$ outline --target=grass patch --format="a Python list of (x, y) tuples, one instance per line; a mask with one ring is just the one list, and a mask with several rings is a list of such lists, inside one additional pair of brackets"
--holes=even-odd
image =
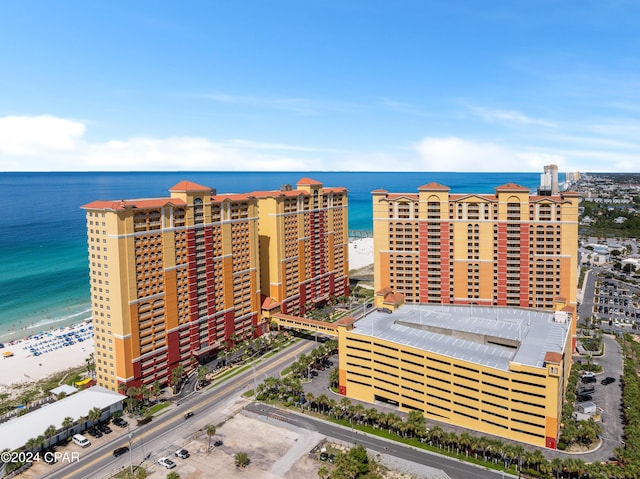
[(248, 398), (253, 397), (255, 393), (253, 389), (251, 389), (241, 394), (245, 397)]
[(170, 406), (170, 402), (162, 402), (156, 404), (152, 406), (147, 409), (147, 414), (152, 415)]

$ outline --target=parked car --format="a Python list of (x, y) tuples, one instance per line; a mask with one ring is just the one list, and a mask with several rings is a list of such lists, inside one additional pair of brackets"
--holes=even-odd
[(89, 440), (81, 434), (76, 434), (72, 436), (72, 441), (76, 444), (84, 448), (85, 447), (89, 447), (91, 444)]
[(596, 378), (593, 376), (587, 376), (581, 378), (581, 382), (586, 384), (590, 383), (594, 383), (597, 382)]
[(611, 377), (605, 377), (601, 382), (601, 384), (606, 385), (611, 384), (615, 382), (615, 378)]
[(128, 446), (124, 446), (116, 449), (113, 452), (114, 457), (118, 457), (130, 451)]
[(587, 394), (580, 394), (576, 396), (577, 401), (579, 402), (583, 402), (590, 401), (593, 399), (591, 395)]
[(173, 454), (177, 457), (184, 459), (188, 458), (190, 455), (187, 449), (179, 449)]
[(128, 426), (128, 422), (120, 417), (117, 417), (112, 420), (112, 423), (119, 427), (124, 428)]
[(577, 390), (577, 394), (586, 394), (595, 392), (595, 388), (593, 384), (589, 385), (583, 385), (579, 386)]
[(107, 424), (103, 423), (99, 424), (98, 423), (97, 428), (104, 434), (109, 434), (113, 431), (112, 430)]
[(172, 460), (167, 457), (161, 457), (161, 458), (157, 460), (158, 464), (168, 469), (171, 469), (176, 467), (176, 465)]
[(88, 434), (95, 438), (99, 438), (103, 435), (101, 431), (95, 427), (94, 427), (87, 429)]

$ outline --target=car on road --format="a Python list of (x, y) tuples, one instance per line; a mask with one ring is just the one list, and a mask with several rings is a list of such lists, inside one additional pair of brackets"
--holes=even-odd
[(184, 414), (184, 419), (188, 419), (194, 415), (193, 411), (189, 411)]
[(117, 417), (112, 420), (112, 422), (113, 424), (119, 427), (124, 428), (128, 426), (128, 422), (120, 417)]
[(168, 469), (171, 469), (176, 467), (176, 465), (172, 460), (167, 457), (161, 457), (161, 458), (157, 460), (158, 464)]
[(189, 451), (183, 448), (176, 451), (175, 451), (174, 455), (177, 457), (184, 459), (188, 458), (190, 456)]
[(601, 382), (602, 385), (606, 385), (611, 384), (615, 382), (615, 378), (611, 377), (605, 377)]
[(118, 457), (130, 451), (128, 446), (124, 446), (116, 449), (113, 452), (114, 457)]

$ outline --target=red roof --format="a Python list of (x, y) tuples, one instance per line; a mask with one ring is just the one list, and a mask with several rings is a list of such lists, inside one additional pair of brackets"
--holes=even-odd
[(276, 308), (276, 307), (280, 306), (281, 303), (270, 297), (268, 297), (263, 301), (262, 305), (262, 309), (268, 310)]
[(210, 191), (213, 189), (190, 181), (184, 180), (178, 183), (168, 190), (171, 191), (189, 192), (194, 191)]
[(318, 181), (306, 177), (303, 177), (295, 184), (300, 185), (322, 185), (322, 183)]
[(443, 185), (436, 182), (430, 182), (430, 183), (423, 185), (419, 187), (418, 188), (419, 191), (424, 190), (437, 190), (448, 191), (451, 189), (448, 187)]
[(117, 211), (122, 211), (126, 209), (144, 209), (159, 208), (170, 205), (175, 206), (184, 206), (186, 203), (180, 199), (174, 198), (153, 198), (151, 199), (115, 200), (98, 200), (81, 206), (82, 209), (91, 209)]
[(255, 197), (255, 195), (251, 193), (243, 193), (239, 194), (222, 194), (211, 196), (211, 202), (222, 202), (226, 200), (229, 201), (246, 201)]
[(525, 191), (529, 192), (530, 188), (520, 185), (513, 183), (509, 183), (498, 186), (494, 189), (497, 191)]
[(401, 293), (390, 293), (392, 294), (385, 295), (384, 300), (383, 302), (387, 304), (398, 305), (403, 302), (404, 302), (404, 295)]
[(545, 362), (548, 362), (556, 364), (561, 364), (562, 362), (562, 354), (557, 352), (546, 352), (544, 359)]

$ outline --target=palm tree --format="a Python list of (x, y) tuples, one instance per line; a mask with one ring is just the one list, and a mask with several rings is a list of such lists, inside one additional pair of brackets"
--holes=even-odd
[(459, 441), (460, 446), (463, 448), (466, 458), (467, 456), (468, 458), (471, 447), (473, 440), (472, 435), (465, 431), (461, 433)]
[(197, 380), (199, 384), (202, 384), (209, 373), (209, 369), (205, 366), (201, 366), (197, 368)]
[(216, 428), (213, 424), (209, 424), (205, 426), (204, 430), (208, 437), (208, 452), (210, 451), (211, 447), (211, 438), (216, 432)]
[(551, 461), (552, 470), (553, 470), (556, 479), (559, 479), (561, 473), (562, 473), (564, 465), (562, 459), (558, 457), (554, 457)]
[(160, 384), (158, 380), (155, 380), (151, 386), (151, 396), (154, 397), (154, 400), (157, 400), (161, 392), (161, 388)]
[(38, 442), (37, 438), (32, 437), (27, 440), (24, 447), (28, 450), (31, 451), (32, 451), (37, 447), (38, 443)]
[(50, 447), (51, 445), (50, 441), (52, 437), (56, 434), (57, 429), (54, 425), (50, 425), (44, 430), (44, 435), (47, 441), (49, 442), (48, 446)]
[(77, 420), (77, 424), (79, 424), (83, 430), (88, 418), (87, 416), (83, 416), (81, 415)]
[(89, 377), (95, 378), (95, 365), (94, 354), (93, 351), (85, 360), (87, 369), (87, 373), (91, 376)]
[(184, 368), (182, 364), (179, 364), (171, 370), (171, 381), (170, 379), (171, 384), (174, 389), (174, 394), (175, 394), (182, 380), (182, 377), (184, 373)]
[(102, 416), (102, 411), (99, 407), (94, 407), (89, 411), (88, 415), (88, 419), (92, 422), (92, 425), (95, 425), (96, 422), (99, 421)]
[(65, 417), (61, 424), (64, 429), (65, 427), (65, 436), (68, 437), (69, 435), (68, 430), (72, 427), (74, 422), (73, 418), (68, 416), (69, 417)]
[(44, 435), (38, 435), (36, 439), (36, 443), (38, 451), (40, 451), (44, 448), (46, 441), (46, 440)]

